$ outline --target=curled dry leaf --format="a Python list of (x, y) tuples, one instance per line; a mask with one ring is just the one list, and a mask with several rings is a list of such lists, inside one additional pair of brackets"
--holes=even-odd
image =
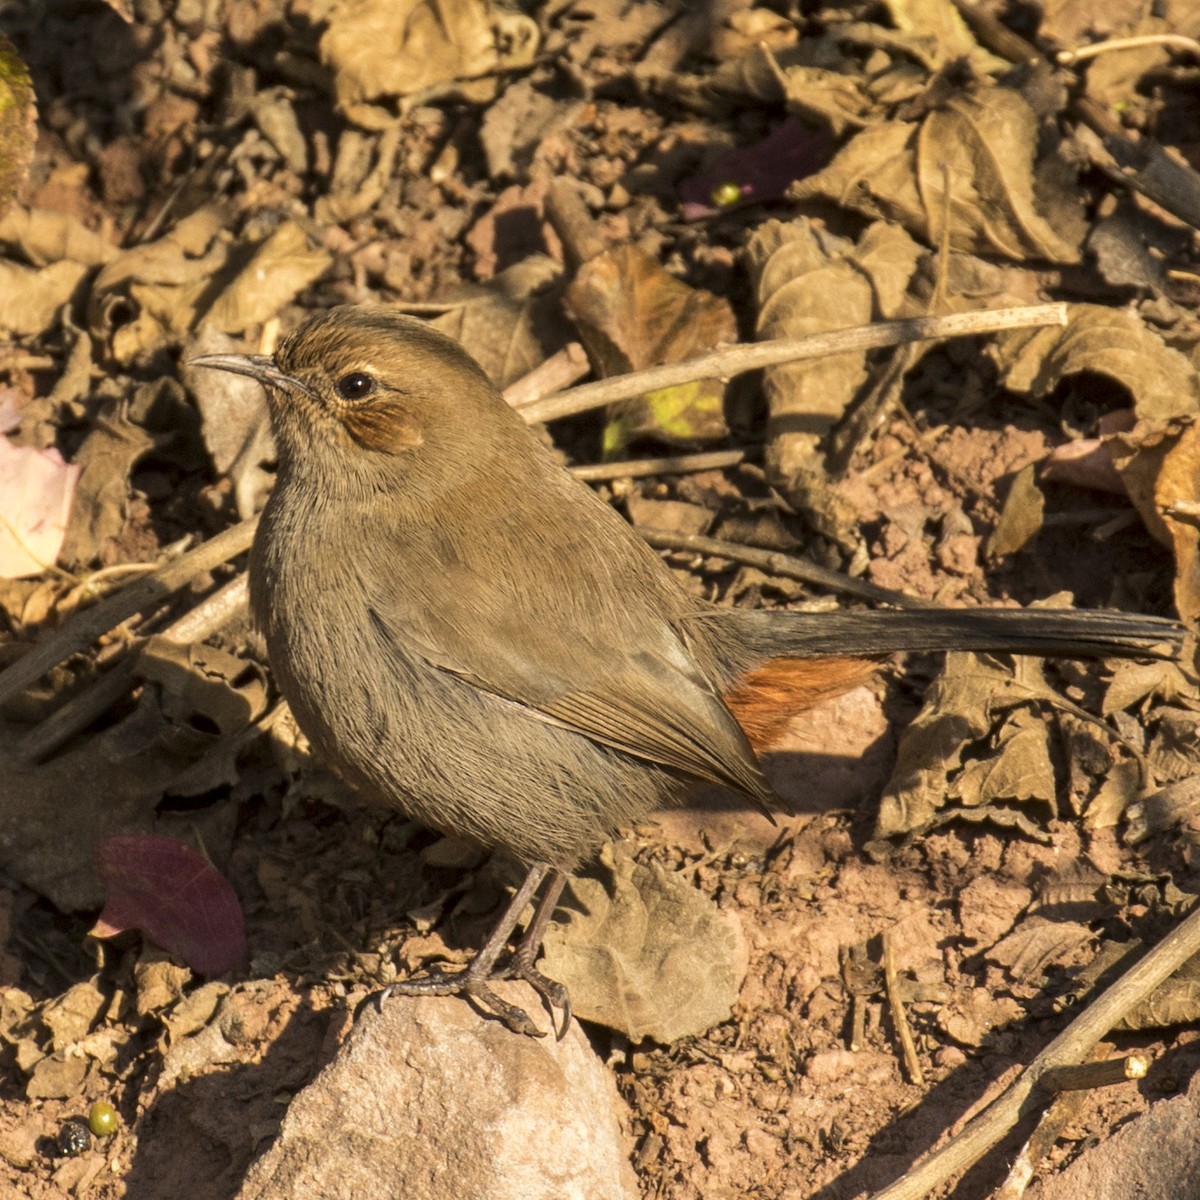
[[(758, 339), (792, 338), (871, 322), (872, 318), (897, 316), (903, 309), (907, 288), (922, 251), (900, 227), (876, 222), (855, 243), (828, 233), (806, 219), (785, 223), (771, 220), (758, 227), (746, 251), (759, 305)], [(814, 517), (823, 531), (840, 540), (856, 523), (858, 515), (829, 491), (819, 454), (820, 442), (839, 420), (867, 376), (865, 353), (850, 353), (769, 368), (763, 375), (769, 410), (766, 463), (773, 482)]]
[(610, 869), (606, 884), (584, 876), (572, 880), (570, 890), (579, 905), (566, 904), (567, 920), (549, 927), (541, 968), (568, 987), (578, 1016), (618, 1030), (635, 1042), (647, 1037), (665, 1043), (701, 1033), (729, 1017), (744, 972), (737, 933), (711, 900), (685, 880), (656, 865), (640, 866), (626, 855), (616, 858), (605, 850), (601, 862)]
[[(1175, 560), (1174, 602), (1182, 622), (1194, 627), (1200, 616), (1200, 476), (1200, 426), (1191, 415), (1186, 424), (1142, 420), (1131, 432), (1114, 435), (1109, 444), (1115, 463), (1131, 497), (1149, 530), (1172, 548)], [(1196, 391), (1185, 397), (1196, 405)]]
[(1132, 311), (1088, 305), (1070, 306), (1066, 327), (1013, 333), (997, 338), (989, 349), (1010, 389), (1044, 399), (1066, 379), (1090, 373), (1108, 377), (1130, 393), (1136, 423), (1133, 428), (1114, 432), (1103, 441), (1123, 485), (1151, 533), (1174, 550), (1176, 563), (1175, 600), (1181, 618), (1189, 624), (1200, 616), (1200, 529), (1193, 514), (1200, 499), (1200, 428), (1194, 422), (1200, 411), (1200, 378), (1186, 355), (1169, 346)]
[(102, 266), (120, 254), (119, 248), (104, 234), (90, 229), (77, 217), (68, 213), (27, 207), (17, 204), (8, 209), (0, 220), (0, 241), (14, 249), (36, 266), (41, 267), (64, 260), (87, 266)]
[(93, 281), (88, 307), (88, 329), (99, 344), (109, 346), (114, 359), (124, 364), (182, 338), (194, 324), (200, 299), (213, 293), (213, 281), (225, 270), (230, 249), (219, 237), (226, 219), (215, 207), (201, 209), (180, 221), (171, 231), (158, 240), (130, 248), (109, 262)]
[(894, 220), (928, 244), (940, 244), (945, 233), (951, 249), (1023, 260), (1030, 257), (1061, 263), (1079, 262), (1082, 230), (1079, 197), (1065, 189), (1040, 188), (1038, 199), (1056, 219), (1052, 225), (1035, 203), (1034, 165), (1038, 128), (1038, 117), (1016, 90), (992, 86), (967, 94), (957, 94), (918, 124), (893, 121), (874, 124), (853, 137), (824, 170), (792, 188), (791, 195), (796, 200), (824, 199), (853, 209), (869, 217)]
[(66, 463), (56, 449), (38, 450), (28, 446), (17, 446), (6, 437), (0, 436), (0, 578), (18, 578), (40, 574), (55, 562), (62, 546), (80, 469), (78, 465)]
[(1093, 305), (1069, 305), (1067, 325), (1004, 333), (991, 340), (988, 351), (1010, 390), (1039, 399), (1047, 398), (1068, 378), (1088, 373), (1106, 376), (1129, 392), (1138, 418), (1162, 421), (1200, 411), (1200, 390), (1194, 368), (1183, 354), (1167, 345), (1134, 311)]
[(325, 271), (331, 260), (326, 251), (310, 248), (307, 235), (297, 222), (285, 221), (256, 247), (235, 249), (222, 235), (227, 218), (214, 206), (189, 215), (157, 241), (128, 249), (106, 264), (94, 281), (89, 302), (89, 328), (94, 338), (110, 346), (113, 357), (123, 364), (182, 340), (202, 322), (229, 334), (268, 320)]
[(348, 118), (368, 128), (381, 128), (395, 119), (388, 109), (371, 102), (464, 92), (478, 99), (489, 98), (495, 89), (451, 89), (454, 81), (475, 80), (500, 70), (524, 67), (532, 62), (540, 42), (536, 22), (515, 9), (485, 0), (331, 0), (320, 14), (329, 21), (320, 43), (321, 59), (332, 69), (337, 103)]
[[(138, 419), (149, 405), (145, 395), (154, 390), (154, 385), (143, 385), (131, 405), (111, 404), (84, 440), (75, 456), (79, 474), (74, 503), (61, 549), (62, 560), (68, 565), (89, 564), (99, 561), (107, 566), (121, 555), (116, 547), (129, 517), (130, 475), (138, 461), (153, 447), (164, 439), (148, 431)], [(174, 381), (164, 380), (163, 385), (171, 385)]]
[[(1019, 706), (1040, 703), (1059, 705), (1065, 703), (1045, 682), (1040, 660), (1019, 655), (1012, 670), (996, 660), (962, 652), (948, 653), (942, 672), (927, 691), (923, 709), (904, 732), (899, 745), (896, 766), (884, 792), (876, 825), (876, 836), (882, 838), (915, 833), (932, 826), (947, 802), (961, 788), (960, 803), (976, 805), (973, 811), (992, 820), (1001, 819), (1001, 811), (993, 806), (995, 801), (1037, 798), (1053, 802), (1054, 793), (1053, 773), (1046, 748), (1036, 730), (1042, 719), (1017, 718), (998, 733), (998, 748), (982, 755), (978, 743), (992, 731), (1000, 714)], [(965, 757), (970, 753), (977, 755), (964, 770)], [(955, 815), (969, 816), (973, 810), (963, 807)]]
[(91, 933), (98, 938), (111, 937), (127, 929), (138, 929), (158, 945), (179, 957), (191, 968), (204, 974), (220, 974), (244, 963), (247, 949), (241, 907), (231, 886), (201, 852), (175, 839), (150, 835), (106, 837), (99, 847), (100, 870), (106, 889), (105, 907)]

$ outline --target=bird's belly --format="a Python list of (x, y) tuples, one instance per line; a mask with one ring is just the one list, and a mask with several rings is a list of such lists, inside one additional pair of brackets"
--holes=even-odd
[(546, 721), (522, 705), (493, 694), (440, 669), (395, 642), (383, 648), (367, 607), (344, 606), (339, 612), (311, 600), (305, 608), (285, 607), (301, 616), (285, 621), (276, 612), (268, 621), (267, 646), (278, 685), (320, 757), (371, 802), (395, 808), (440, 831), (511, 852), (522, 861), (570, 866), (608, 837), (615, 826), (632, 822), (670, 801), (679, 789), (675, 777)]

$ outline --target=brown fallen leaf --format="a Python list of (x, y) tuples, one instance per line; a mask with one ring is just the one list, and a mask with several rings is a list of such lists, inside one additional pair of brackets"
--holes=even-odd
[(60, 311), (72, 298), (80, 288), (89, 269), (85, 264), (64, 260), (39, 268), (0, 259), (0, 329), (17, 335), (32, 336), (42, 334), (55, 325)]
[(1200, 411), (1200, 381), (1187, 356), (1171, 347), (1133, 311), (1094, 305), (1069, 305), (1066, 326), (1031, 330), (1020, 330), (999, 335), (989, 343), (988, 352), (1010, 390), (1039, 399), (1048, 398), (1065, 380), (1085, 374), (1096, 374), (1108, 377), (1129, 392), (1137, 418), (1162, 421)]
[(518, 10), (486, 0), (331, 0), (313, 16), (329, 22), (319, 44), (322, 61), (332, 70), (338, 106), (349, 119), (368, 128), (383, 128), (394, 121), (394, 112), (374, 101), (400, 101), (401, 112), (410, 98), (464, 94), (480, 100), (490, 98), (496, 90), (490, 79), (483, 88), (451, 87), (458, 81), (476, 80), (499, 70), (525, 66), (532, 62), (540, 42), (537, 24)]
[[(854, 242), (831, 234), (804, 218), (791, 222), (767, 221), (757, 229), (746, 250), (759, 308), (756, 332), (759, 339), (796, 338), (818, 332), (848, 327), (901, 314), (921, 250), (900, 227), (877, 221)], [(802, 507), (827, 535), (844, 542), (858, 523), (858, 513), (829, 488), (820, 450), (823, 439), (839, 421), (866, 379), (866, 355), (849, 353), (769, 368), (763, 376), (769, 411), (766, 462), (771, 481), (798, 507)]]
[(883, 120), (857, 133), (822, 171), (792, 187), (790, 195), (798, 201), (824, 199), (877, 219), (894, 220), (929, 245), (941, 244), (944, 232), (950, 249), (1022, 260), (1029, 257), (1062, 263), (1079, 262), (1084, 229), (1078, 194), (1063, 187), (1052, 193), (1039, 187), (1039, 200), (1052, 206), (1053, 225), (1034, 202), (1034, 162), (1037, 149), (1038, 117), (1017, 90), (1003, 87), (980, 87), (970, 93), (958, 92), (919, 123)]
[(527, 374), (566, 344), (569, 326), (562, 316), (559, 283), (562, 268), (546, 255), (533, 255), (497, 274), (484, 285), (469, 285), (456, 289), (442, 298), (452, 309), (430, 322), (463, 345), (482, 366), (495, 385), (502, 389)]
[(600, 860), (608, 875), (604, 883), (586, 876), (574, 878), (569, 887), (576, 903), (565, 905), (567, 919), (552, 925), (546, 935), (542, 969), (568, 987), (576, 1014), (620, 1031), (635, 1042), (648, 1037), (665, 1044), (699, 1033), (728, 1018), (745, 970), (735, 929), (709, 898), (680, 877), (656, 865), (640, 866), (625, 852), (607, 847)]
[[(666, 272), (653, 258), (635, 246), (624, 245), (602, 252), (581, 265), (563, 299), (598, 374), (608, 377), (656, 365), (683, 361), (737, 339), (736, 321), (730, 304), (723, 298), (688, 285)], [(714, 378), (655, 391), (611, 409), (602, 444), (606, 456), (618, 456), (630, 442), (643, 436), (683, 446), (724, 437), (724, 383)]]
[(196, 314), (192, 321), (209, 325), (227, 333), (238, 333), (268, 320), (323, 274), (332, 262), (332, 257), (325, 250), (311, 247), (308, 233), (297, 221), (285, 221), (260, 243), (234, 277), (209, 306)]
[(1200, 617), (1200, 434), (1200, 425), (1190, 418), (1186, 422), (1140, 421), (1131, 432), (1114, 435), (1109, 444), (1116, 466), (1135, 505), (1150, 532), (1172, 548), (1175, 559), (1174, 601), (1182, 622), (1193, 626)]
[[(1046, 684), (1041, 660), (1018, 655), (1011, 670), (996, 659), (963, 652), (948, 653), (943, 669), (926, 694), (924, 707), (901, 736), (895, 768), (882, 797), (875, 831), (878, 838), (915, 833), (951, 816), (1028, 824), (1022, 813), (995, 807), (994, 800), (1038, 798), (1052, 802), (1055, 792), (1053, 772), (1038, 733), (1029, 733), (1012, 748), (1012, 761), (1004, 762), (1004, 743), (1022, 729), (1033, 730), (1043, 721), (1040, 715), (1001, 722), (1002, 715), (1014, 709), (1036, 705), (1065, 706), (1066, 702)], [(959, 800), (977, 807), (946, 808), (960, 785), (965, 793)]]

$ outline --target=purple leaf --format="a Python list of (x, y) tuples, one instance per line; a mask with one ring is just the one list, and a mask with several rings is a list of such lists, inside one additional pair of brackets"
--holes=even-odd
[(784, 197), (791, 183), (821, 169), (832, 156), (836, 144), (828, 129), (813, 129), (795, 116), (785, 120), (764, 139), (752, 145), (734, 150), (722, 156), (708, 168), (680, 184), (681, 214), (685, 220), (699, 220), (724, 210)]
[(247, 949), (242, 910), (232, 886), (197, 849), (174, 839), (150, 834), (106, 837), (99, 845), (100, 871), (106, 887), (106, 904), (91, 934), (104, 939), (134, 927), (159, 946), (180, 958), (186, 965), (203, 974), (220, 974), (246, 962)]

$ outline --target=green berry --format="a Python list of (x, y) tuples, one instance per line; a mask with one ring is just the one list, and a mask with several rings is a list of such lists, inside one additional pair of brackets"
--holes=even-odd
[(91, 1106), (88, 1117), (88, 1126), (92, 1134), (98, 1137), (108, 1137), (115, 1133), (119, 1124), (119, 1118), (114, 1106), (101, 1100)]
[(741, 198), (742, 192), (741, 188), (736, 182), (727, 181), (717, 185), (712, 189), (711, 200), (714, 207), (720, 208), (729, 207), (737, 203)]

